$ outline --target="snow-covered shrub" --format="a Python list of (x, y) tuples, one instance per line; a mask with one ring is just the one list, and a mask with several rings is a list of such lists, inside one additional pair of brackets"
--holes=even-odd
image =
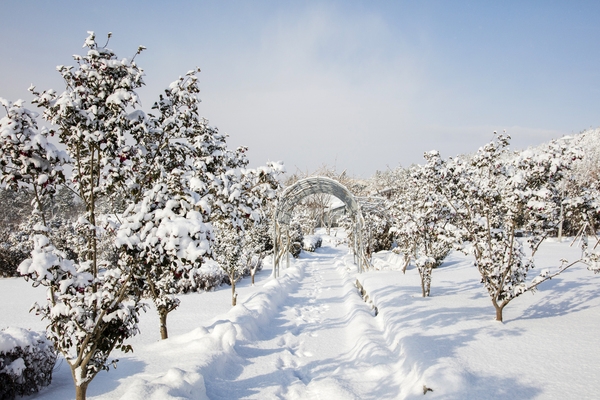
[(56, 362), (57, 356), (52, 344), (43, 334), (26, 330), (21, 328), (8, 328), (0, 331), (0, 399), (12, 399), (16, 395), (23, 396), (38, 392), (41, 388), (50, 384), (52, 379), (52, 371)]
[(28, 235), (24, 232), (19, 230), (11, 230), (7, 229), (0, 232), (0, 277), (12, 277), (21, 276), (18, 272), (18, 267), (24, 260), (28, 258), (31, 248), (29, 245)]
[(184, 272), (190, 276), (185, 276), (185, 279), (180, 280), (178, 284), (179, 293), (183, 293), (203, 291), (210, 291), (214, 290), (224, 282), (226, 276), (224, 272), (214, 260), (208, 260), (200, 267)]
[(290, 252), (294, 258), (298, 258), (302, 250), (302, 244), (304, 236), (302, 231), (301, 224), (292, 222), (289, 227)]
[(242, 255), (242, 261), (245, 265), (244, 272), (245, 275), (249, 274), (254, 285), (255, 274), (262, 269), (264, 259), (267, 255), (272, 253), (273, 247), (272, 220), (269, 217), (272, 213), (267, 210), (259, 221), (250, 225), (249, 229), (246, 230), (244, 237), (244, 245)]
[(314, 233), (317, 225), (316, 217), (313, 209), (309, 208), (306, 204), (300, 203), (294, 209), (294, 214), (292, 218), (292, 222), (299, 225), (303, 235), (310, 235)]
[(318, 235), (307, 235), (303, 237), (302, 246), (305, 251), (314, 252), (318, 247), (319, 249), (322, 245), (322, 237)]
[(392, 219), (385, 208), (378, 210), (363, 211), (363, 215), (365, 222), (365, 229), (366, 233), (365, 238), (367, 242), (366, 245), (366, 251), (369, 256), (374, 253), (391, 249), (394, 240), (394, 236), (391, 230), (392, 226)]
[(580, 147), (584, 156), (579, 159), (574, 160), (572, 171), (560, 185), (558, 199), (561, 203), (561, 212), (563, 219), (559, 228), (559, 238), (564, 234), (575, 236), (584, 232), (594, 235), (600, 225), (600, 129), (586, 131), (572, 138), (570, 145)]

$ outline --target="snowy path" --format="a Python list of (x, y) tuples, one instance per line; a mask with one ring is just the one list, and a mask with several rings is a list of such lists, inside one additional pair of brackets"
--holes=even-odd
[(323, 248), (312, 254), (304, 254), (302, 264), (304, 274), (294, 291), (290, 293), (284, 304), (268, 325), (259, 330), (256, 340), (239, 343), (236, 347), (237, 354), (244, 359), (241, 368), (225, 376), (214, 376), (206, 380), (207, 395), (212, 399), (253, 398), (284, 398), (288, 399), (326, 398), (330, 396), (349, 399), (370, 397), (378, 385), (379, 371), (367, 358), (362, 363), (357, 356), (366, 349), (359, 334), (370, 328), (369, 342), (381, 336), (372, 311), (361, 299), (349, 276), (344, 273), (344, 255), (348, 253), (346, 248)]

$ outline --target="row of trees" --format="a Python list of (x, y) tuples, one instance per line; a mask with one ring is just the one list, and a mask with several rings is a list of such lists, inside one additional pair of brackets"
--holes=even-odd
[[(29, 89), (50, 128), (38, 127), (38, 114), (26, 108), (22, 101), (0, 100), (7, 114), (0, 122), (0, 181), (7, 190), (30, 194), (31, 214), (25, 227), (32, 240), (31, 256), (19, 266), (19, 272), (34, 283), (48, 288), (48, 302), (35, 305), (35, 311), (48, 321), (47, 334), (71, 368), (78, 399), (84, 399), (88, 385), (98, 372), (109, 367), (109, 355), (113, 349), (132, 350), (125, 340), (138, 333), (138, 314), (145, 306), (141, 299), (145, 296), (152, 298), (160, 318), (161, 337), (167, 338), (167, 315), (178, 307), (177, 293), (196, 284), (204, 266), (218, 263), (232, 283), (232, 300), (235, 305), (235, 283), (247, 267), (256, 271), (267, 250), (266, 208), (279, 186), (277, 177), (283, 170), (282, 164), (272, 163), (258, 169), (248, 169), (247, 148), (227, 149), (226, 137), (198, 115), (198, 70), (190, 71), (170, 85), (148, 114), (136, 108), (140, 103), (135, 90), (143, 84), (143, 73), (134, 60), (145, 49), (141, 45), (132, 59), (119, 59), (112, 50), (97, 43), (91, 31), (84, 44), (88, 50), (85, 56), (74, 56), (77, 66), (58, 66), (66, 88), (61, 94), (53, 90), (37, 91), (34, 86)], [(60, 222), (67, 217), (51, 210), (60, 192), (76, 198), (81, 210), (73, 224)], [(64, 150), (60, 150), (49, 139), (54, 136)]]
[[(372, 192), (386, 199), (387, 209), (378, 215), (364, 214), (371, 225), (381, 224), (382, 217), (392, 227), (380, 235), (382, 241), (393, 234), (397, 252), (404, 255), (404, 270), (412, 260), (420, 273), (423, 297), (430, 294), (432, 270), (441, 264), (450, 251), (454, 249), (473, 255), (484, 286), (488, 292), (496, 312), (496, 319), (502, 321), (504, 307), (513, 299), (525, 292), (534, 290), (539, 284), (581, 261), (597, 272), (598, 253), (587, 246), (586, 235), (595, 235), (600, 219), (600, 188), (594, 174), (598, 174), (600, 164), (594, 162), (600, 154), (600, 147), (592, 143), (600, 143), (599, 131), (591, 131), (581, 135), (554, 140), (533, 149), (517, 152), (509, 151), (510, 136), (497, 133), (492, 141), (479, 149), (475, 154), (443, 159), (436, 150), (425, 154), (426, 164), (377, 173), (369, 182)], [(583, 237), (582, 259), (574, 262), (564, 262), (556, 272), (545, 270), (530, 282), (526, 280), (529, 270), (534, 267), (534, 256), (543, 240), (550, 236), (559, 236), (566, 234)], [(527, 256), (525, 244), (530, 248)]]

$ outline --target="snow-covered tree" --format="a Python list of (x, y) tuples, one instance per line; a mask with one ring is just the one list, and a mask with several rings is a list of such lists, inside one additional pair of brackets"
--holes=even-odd
[(213, 237), (211, 225), (205, 222), (210, 218), (211, 209), (208, 190), (211, 177), (206, 175), (206, 170), (196, 168), (200, 160), (220, 158), (222, 138), (198, 113), (198, 86), (196, 70), (192, 70), (169, 86), (154, 105), (155, 114), (146, 115), (140, 112), (129, 115), (137, 128), (132, 133), (136, 145), (129, 146), (117, 162), (133, 165), (138, 172), (132, 181), (122, 180), (120, 175), (114, 175), (123, 188), (127, 199), (132, 203), (122, 216), (123, 223), (119, 226), (116, 243), (120, 251), (120, 262), (124, 265), (136, 265), (144, 279), (137, 279), (141, 292), (152, 299), (159, 315), (161, 338), (168, 338), (167, 317), (179, 304), (178, 293), (194, 287), (199, 270), (210, 256)]
[(436, 151), (426, 154), (427, 163), (424, 167), (428, 174), (437, 182), (436, 191), (443, 196), (455, 217), (454, 221), (469, 244), (465, 249), (474, 255), (476, 265), (496, 311), (496, 320), (502, 321), (504, 307), (512, 300), (524, 292), (532, 290), (549, 276), (546, 271), (527, 285), (526, 278), (529, 269), (534, 267), (533, 257), (526, 258), (521, 240), (517, 239), (517, 230), (522, 229), (532, 234), (528, 240), (533, 255), (543, 240), (557, 227), (560, 215), (555, 198), (558, 183), (569, 169), (573, 160), (580, 156), (578, 151), (568, 146), (564, 140), (555, 140), (549, 143), (544, 152), (525, 151), (512, 154), (508, 149), (510, 138), (507, 134), (498, 134), (493, 141), (481, 147), (472, 158), (460, 157), (444, 161)]
[(433, 269), (440, 265), (452, 249), (456, 247), (461, 239), (459, 234), (452, 223), (453, 213), (444, 199), (435, 189), (435, 178), (428, 174), (429, 170), (420, 166), (414, 166), (408, 171), (409, 175), (399, 182), (403, 186), (393, 191), (394, 232), (397, 246), (396, 250), (404, 255), (404, 271), (413, 256), (415, 260), (415, 264), (420, 275), (422, 292), (423, 297), (429, 296), (431, 288), (431, 276)]
[[(99, 245), (108, 231), (97, 211), (98, 196), (110, 196), (118, 190), (109, 174), (127, 175), (129, 170), (111, 171), (110, 165), (126, 147), (125, 140), (131, 129), (131, 123), (127, 109), (138, 104), (135, 89), (141, 86), (143, 73), (132, 59), (118, 59), (112, 51), (96, 43), (94, 34), (90, 33), (84, 44), (88, 49), (86, 56), (74, 56), (77, 67), (58, 66), (58, 70), (65, 82), (66, 90), (60, 94), (53, 90), (38, 92), (33, 87), (29, 89), (35, 97), (33, 102), (43, 109), (43, 118), (58, 128), (38, 130), (33, 120), (35, 114), (24, 110), (20, 103), (10, 104), (4, 131), (10, 136), (15, 151), (2, 153), (3, 164), (14, 169), (3, 169), (3, 178), (7, 184), (21, 184), (31, 186), (34, 196), (36, 225), (29, 225), (34, 245), (31, 257), (20, 265), (19, 271), (35, 284), (48, 287), (48, 302), (35, 306), (35, 311), (48, 321), (47, 333), (58, 351), (62, 353), (71, 369), (75, 385), (77, 399), (84, 399), (88, 385), (98, 372), (110, 366), (109, 355), (113, 349), (131, 350), (124, 340), (137, 333), (138, 312), (142, 306), (135, 297), (128, 297), (136, 274), (131, 268), (115, 265), (102, 257)], [(86, 209), (72, 229), (63, 233), (72, 236), (66, 239), (76, 248), (70, 254), (60, 251), (51, 241), (52, 226), (48, 224), (41, 205), (55, 190), (53, 184), (61, 182), (64, 162), (72, 174), (67, 183)], [(46, 140), (47, 135), (57, 135), (66, 152), (66, 156), (56, 151)], [(16, 105), (15, 113), (10, 109)]]
[(241, 261), (242, 256), (243, 238), (241, 231), (241, 227), (233, 227), (220, 222), (215, 223), (216, 233), (216, 239), (214, 247), (215, 259), (226, 274), (227, 282), (231, 285), (232, 299), (232, 306), (237, 305), (236, 283), (243, 277), (245, 265)]
[(282, 163), (269, 163), (265, 166), (255, 169), (246, 169), (247, 163), (245, 156), (245, 148), (241, 148), (234, 152), (229, 152), (226, 158), (230, 160), (227, 164), (231, 169), (217, 176), (213, 183), (213, 189), (218, 189), (213, 192), (213, 201), (218, 207), (219, 212), (211, 219), (215, 227), (215, 259), (227, 275), (232, 288), (232, 305), (236, 305), (236, 296), (235, 287), (236, 283), (246, 272), (249, 253), (243, 254), (253, 248), (245, 244), (248, 239), (245, 232), (252, 230), (253, 225), (260, 224), (265, 217), (267, 202), (273, 201), (280, 186), (276, 177), (284, 171)]
[(140, 289), (144, 294), (152, 299), (159, 315), (161, 339), (168, 338), (167, 320), (168, 314), (177, 308), (180, 302), (176, 295), (182, 290), (181, 286), (189, 287), (195, 285), (194, 276), (209, 256), (212, 237), (212, 227), (204, 222), (201, 212), (195, 209), (195, 193), (190, 193), (182, 183), (185, 179), (183, 171), (174, 170), (167, 182), (157, 184), (151, 189), (146, 191), (141, 202), (133, 204), (125, 213), (124, 220), (119, 229), (116, 243), (121, 248), (120, 265), (135, 265), (139, 267), (139, 274), (145, 279), (139, 279)]
[(2, 170), (0, 182), (5, 188), (14, 190), (29, 189), (32, 195), (33, 214), (36, 222), (46, 223), (43, 200), (48, 198), (55, 192), (57, 185), (64, 180), (62, 165), (69, 159), (63, 151), (58, 151), (56, 147), (48, 141), (48, 136), (54, 133), (45, 129), (39, 129), (37, 122), (38, 114), (25, 108), (22, 100), (13, 103), (4, 99), (0, 99), (0, 103), (6, 109), (6, 116), (0, 120), (0, 166)]

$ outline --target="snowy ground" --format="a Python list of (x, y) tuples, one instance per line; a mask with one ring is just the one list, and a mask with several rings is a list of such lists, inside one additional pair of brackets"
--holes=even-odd
[[(410, 268), (405, 275), (395, 269), (393, 254), (379, 254), (375, 264), (380, 270), (357, 275), (345, 246), (335, 246), (336, 239), (327, 237), (315, 254), (303, 253), (277, 281), (269, 278), (270, 268), (259, 273), (255, 287), (245, 279), (239, 287), (238, 307), (231, 308), (229, 287), (214, 292), (182, 296), (182, 306), (169, 317), (170, 340), (159, 341), (158, 321), (153, 309), (141, 317), (141, 334), (133, 340), (134, 354), (115, 354), (120, 359), (117, 369), (99, 373), (88, 389), (89, 399), (233, 399), (237, 398), (336, 399), (423, 398), (423, 386), (431, 388), (424, 398), (465, 399), (527, 398), (593, 399), (600, 393), (600, 335), (600, 278), (579, 265), (543, 285), (535, 295), (527, 293), (506, 306), (504, 324), (493, 321), (494, 310), (470, 259), (455, 253), (433, 275), (431, 298), (421, 298), (418, 273)], [(0, 279), (0, 327), (15, 326), (43, 330), (43, 323), (27, 312), (32, 302), (44, 297), (43, 290), (33, 289), (21, 279)], [(69, 369), (63, 361), (55, 371), (53, 384), (31, 399), (69, 399), (75, 396)], [(565, 243), (546, 243), (540, 253), (537, 267), (557, 265), (560, 258), (576, 259), (578, 250)], [(354, 285), (357, 277), (369, 294), (369, 302), (363, 302)], [(371, 302), (377, 307), (377, 316)]]

